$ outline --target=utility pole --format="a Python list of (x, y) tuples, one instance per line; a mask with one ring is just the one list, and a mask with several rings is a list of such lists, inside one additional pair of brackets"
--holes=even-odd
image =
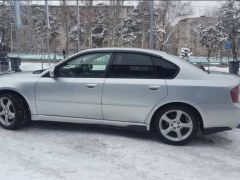
[(17, 52), (19, 58), (20, 48), (20, 32), (22, 27), (21, 16), (20, 0), (14, 0), (15, 13), (16, 25), (16, 40)]
[(63, 51), (66, 53), (64, 53), (66, 57), (68, 57), (69, 49), (69, 29), (68, 31), (69, 25), (69, 12), (67, 0), (62, 0), (62, 17), (64, 30), (65, 38), (65, 47)]
[(11, 35), (10, 38), (10, 42), (11, 52), (12, 55), (13, 51), (13, 25), (11, 22), (10, 27), (11, 28), (10, 31)]
[(50, 27), (49, 16), (48, 1), (49, 0), (45, 0), (45, 7), (46, 15), (47, 29), (47, 46), (48, 52), (49, 64), (50, 66)]
[(80, 22), (79, 7), (79, 2), (80, 1), (76, 0), (77, 2), (77, 49), (78, 53), (80, 49)]
[(149, 48), (152, 49), (153, 49), (153, 10), (154, 0), (150, 0), (150, 10), (149, 8), (150, 14), (150, 33), (149, 44)]

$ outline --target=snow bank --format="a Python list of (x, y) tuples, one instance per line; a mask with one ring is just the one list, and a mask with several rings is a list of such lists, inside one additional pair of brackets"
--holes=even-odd
[(208, 67), (210, 68), (206, 67), (205, 68), (206, 70), (215, 71), (224, 72), (228, 73), (229, 72), (229, 68), (227, 67), (221, 67), (213, 66)]
[(32, 71), (39, 70), (43, 69), (41, 68), (46, 69), (53, 65), (52, 63), (48, 64), (50, 63), (46, 63), (30, 62), (22, 62), (20, 68), (22, 71)]

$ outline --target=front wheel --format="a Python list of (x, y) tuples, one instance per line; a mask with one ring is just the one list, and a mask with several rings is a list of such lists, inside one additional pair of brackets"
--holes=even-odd
[(159, 111), (155, 119), (154, 120), (154, 128), (156, 133), (159, 138), (168, 144), (175, 145), (183, 145), (187, 143), (195, 137), (198, 129), (198, 122), (194, 113), (189, 109), (185, 107), (179, 106), (169, 106)]
[(4, 95), (0, 95), (0, 125), (5, 129), (13, 130), (18, 128), (22, 126), (21, 125), (25, 124), (30, 117), (29, 114), (29, 110), (26, 104), (22, 98), (16, 95), (8, 94), (2, 94)]

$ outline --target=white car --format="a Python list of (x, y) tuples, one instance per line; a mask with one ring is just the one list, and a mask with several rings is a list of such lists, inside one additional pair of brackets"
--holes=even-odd
[(150, 50), (126, 48), (101, 48), (99, 49), (92, 49), (83, 51), (72, 56), (39, 74), (23, 73), (6, 74), (0, 76), (0, 123), (3, 128), (8, 129), (15, 129), (20, 127), (29, 120), (37, 121), (38, 120), (93, 124), (115, 126), (145, 131), (154, 130), (158, 137), (168, 144), (181, 145), (185, 144), (194, 138), (199, 129), (205, 134), (227, 130), (229, 130), (237, 126), (240, 120), (239, 87), (240, 79), (232, 75), (216, 74), (210, 74), (175, 56), (162, 52)]

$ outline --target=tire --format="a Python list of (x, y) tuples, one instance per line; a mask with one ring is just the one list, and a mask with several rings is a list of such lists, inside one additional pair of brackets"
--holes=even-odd
[(191, 141), (196, 135), (196, 134), (198, 130), (198, 122), (196, 117), (192, 110), (184, 106), (174, 105), (173, 106), (169, 106), (164, 108), (159, 111), (155, 117), (153, 126), (156, 135), (163, 141), (168, 144), (173, 145), (184, 145)]
[(30, 120), (30, 112), (28, 107), (24, 99), (21, 97), (17, 95), (9, 94), (1, 94), (0, 97), (0, 124), (4, 129), (13, 130), (17, 129), (21, 127), (29, 120)]

